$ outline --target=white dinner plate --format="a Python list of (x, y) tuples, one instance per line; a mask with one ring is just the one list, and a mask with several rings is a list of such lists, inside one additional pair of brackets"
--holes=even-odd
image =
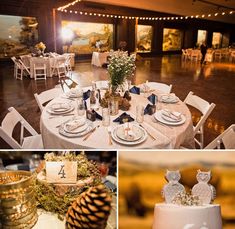
[(116, 136), (120, 139), (126, 141), (128, 141), (133, 142), (138, 140), (142, 137), (143, 137), (144, 132), (142, 130), (140, 126), (136, 125), (134, 125), (130, 124), (131, 128), (132, 133), (133, 131), (133, 136), (125, 135), (125, 125), (121, 125), (117, 127), (116, 132)]
[(111, 133), (111, 135), (113, 139), (114, 140), (119, 143), (125, 145), (137, 145), (144, 142), (147, 138), (147, 136), (148, 136), (146, 131), (142, 128), (140, 127), (143, 133), (141, 138), (139, 140), (135, 141), (129, 141), (123, 140), (118, 137), (116, 133), (116, 131), (119, 126), (115, 127)]
[(160, 101), (164, 103), (175, 103), (179, 102), (179, 98), (177, 96), (169, 95), (165, 95), (167, 94), (163, 95), (160, 97)]
[[(70, 123), (72, 124), (74, 121), (74, 125), (79, 125), (75, 122), (79, 120), (75, 119), (73, 120), (69, 122), (64, 124), (64, 130), (68, 133), (77, 134), (75, 133), (80, 133), (84, 131), (88, 128), (88, 124), (86, 120), (84, 120), (84, 122), (80, 122), (82, 123), (76, 128), (72, 130), (69, 130), (68, 125)], [(80, 120), (83, 121), (81, 119), (80, 118), (79, 122)]]
[(74, 106), (70, 103), (66, 103), (67, 107), (68, 108), (61, 109), (63, 108), (55, 110), (54, 107), (58, 105), (59, 107), (59, 104), (65, 104), (63, 103), (55, 103), (51, 105), (47, 108), (47, 112), (51, 114), (58, 115), (65, 114), (71, 112), (73, 109), (74, 111)]
[(172, 126), (182, 125), (184, 122), (185, 124), (186, 118), (182, 113), (181, 117), (181, 121), (176, 122), (168, 121), (164, 119), (162, 114), (162, 110), (159, 110), (161, 111), (157, 111), (154, 115), (154, 118), (159, 121), (167, 125), (174, 125)]
[(162, 112), (162, 118), (167, 121), (170, 122), (177, 123), (181, 121), (182, 121), (182, 119), (181, 114), (178, 120), (172, 118), (164, 114), (166, 113)]
[[(87, 121), (87, 127), (83, 132), (73, 133), (65, 131), (64, 126), (67, 122), (61, 125), (59, 128), (59, 133), (64, 136), (67, 137), (72, 138), (81, 137), (85, 135), (94, 129), (94, 126), (92, 121), (88, 120)], [(69, 120), (68, 122), (71, 121), (73, 120)]]

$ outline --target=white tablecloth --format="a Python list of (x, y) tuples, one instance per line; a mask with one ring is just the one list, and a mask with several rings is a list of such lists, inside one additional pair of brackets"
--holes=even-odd
[(107, 58), (109, 54), (109, 52), (102, 52), (104, 53), (98, 52), (93, 52), (92, 57), (92, 59), (91, 64), (99, 67), (103, 67), (101, 66), (105, 63), (107, 63)]
[(47, 77), (52, 77), (53, 73), (52, 66), (53, 68), (56, 63), (56, 58), (59, 58), (64, 57), (65, 60), (68, 54), (69, 55), (71, 56), (71, 60), (70, 61), (71, 67), (74, 67), (75, 65), (75, 54), (73, 53), (66, 53), (62, 55), (56, 54), (55, 53), (53, 57), (52, 55), (49, 57), (33, 57), (29, 55), (21, 56), (21, 58), (23, 62), (26, 66), (27, 67), (29, 67), (30, 71), (30, 77), (33, 78), (34, 78), (34, 63), (38, 60), (42, 60), (46, 65), (46, 73)]
[[(48, 149), (83, 149), (87, 148), (104, 149), (123, 149), (131, 148), (160, 149), (165, 149), (178, 148), (182, 145), (188, 148), (194, 148), (193, 131), (193, 127), (191, 119), (191, 113), (185, 104), (181, 101), (176, 104), (165, 104), (161, 103), (162, 108), (166, 108), (180, 112), (186, 116), (186, 120), (184, 124), (179, 126), (175, 126), (171, 128), (167, 126), (163, 126), (154, 121), (154, 117), (145, 114), (143, 126), (157, 138), (156, 140), (152, 140), (152, 138), (148, 136), (145, 142), (135, 146), (128, 146), (118, 143), (113, 140), (113, 145), (109, 145), (109, 137), (107, 128), (103, 126), (101, 121), (95, 121), (94, 126), (101, 125), (86, 141), (83, 141), (83, 137), (69, 138), (61, 135), (56, 127), (60, 124), (71, 118), (67, 116), (49, 119), (50, 115), (47, 111), (47, 107), (56, 102), (70, 102), (62, 96), (55, 99), (48, 103), (41, 116), (40, 124), (44, 147)], [(132, 98), (131, 103), (131, 108), (127, 113), (131, 114), (134, 118), (137, 104), (142, 104), (145, 106), (150, 102), (142, 95), (131, 94)], [(119, 124), (112, 121), (118, 116), (111, 117), (111, 126), (115, 126)], [(76, 101), (71, 102), (75, 107), (75, 113), (76, 111)], [(123, 111), (119, 110), (119, 115), (123, 113)], [(98, 112), (101, 113), (101, 107)]]

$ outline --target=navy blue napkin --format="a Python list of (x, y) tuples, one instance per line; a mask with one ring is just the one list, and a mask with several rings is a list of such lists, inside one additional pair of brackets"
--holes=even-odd
[(145, 107), (144, 111), (144, 115), (147, 114), (149, 114), (149, 110), (151, 106), (151, 104), (149, 104)]
[(96, 115), (96, 119), (102, 120), (103, 119), (102, 116), (95, 111), (93, 109), (93, 113), (97, 114)]
[(135, 86), (133, 86), (129, 91), (134, 94), (140, 94), (140, 88)]
[(148, 98), (148, 99), (153, 105), (156, 104), (156, 103), (158, 99), (157, 95), (153, 94), (151, 94)]
[(90, 97), (91, 93), (91, 91), (89, 89), (88, 91), (83, 93), (83, 99), (86, 100)]
[(84, 99), (83, 101), (84, 101), (85, 110), (89, 109), (87, 107), (87, 103)]
[(125, 112), (122, 114), (114, 120), (112, 121), (115, 122), (119, 122), (121, 124), (125, 123), (124, 122), (125, 119), (125, 122), (131, 122), (135, 120), (130, 116), (130, 115)]

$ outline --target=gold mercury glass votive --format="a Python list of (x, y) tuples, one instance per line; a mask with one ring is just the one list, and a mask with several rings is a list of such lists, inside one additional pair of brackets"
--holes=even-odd
[(31, 172), (23, 171), (9, 171), (5, 172), (0, 172), (0, 228), (7, 229), (22, 229), (20, 228), (28, 229), (33, 227), (37, 221), (38, 218), (36, 205), (34, 185), (35, 183), (35, 176)]

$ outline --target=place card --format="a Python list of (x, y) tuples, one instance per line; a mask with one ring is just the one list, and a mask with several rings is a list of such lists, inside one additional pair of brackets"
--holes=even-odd
[(47, 182), (52, 183), (60, 183), (69, 184), (76, 183), (77, 181), (77, 162), (66, 161), (62, 161), (60, 162), (46, 162), (46, 176)]

